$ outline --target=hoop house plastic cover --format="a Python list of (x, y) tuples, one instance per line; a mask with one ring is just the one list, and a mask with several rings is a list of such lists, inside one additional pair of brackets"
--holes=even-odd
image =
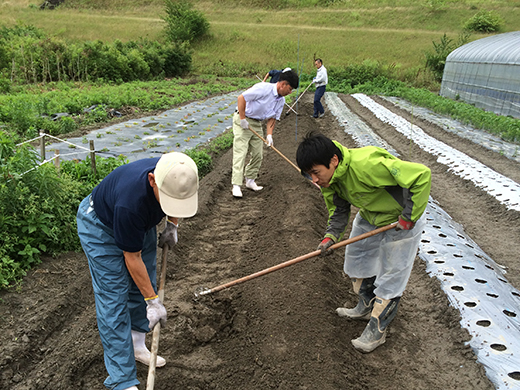
[(459, 98), (465, 102), (473, 104), (478, 107), (505, 116), (509, 115), (520, 119), (520, 31), (516, 31), (492, 36), (477, 40), (464, 45), (456, 49), (448, 55), (444, 71), (440, 94), (451, 99)]

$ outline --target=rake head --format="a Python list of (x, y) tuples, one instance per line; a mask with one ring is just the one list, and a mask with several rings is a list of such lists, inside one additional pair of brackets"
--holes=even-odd
[(194, 294), (195, 296), (195, 298), (193, 299), (197, 300), (202, 296), (209, 294), (213, 291), (212, 290), (206, 287), (202, 287), (202, 286), (196, 289)]

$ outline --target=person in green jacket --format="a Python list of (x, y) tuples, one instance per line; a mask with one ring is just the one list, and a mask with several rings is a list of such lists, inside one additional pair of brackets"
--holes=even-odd
[(425, 222), (424, 212), (428, 202), (431, 185), (431, 170), (424, 165), (400, 160), (384, 149), (371, 146), (349, 149), (323, 135), (310, 133), (298, 146), (296, 160), (302, 173), (320, 186), (329, 215), (328, 222), (324, 237), (317, 248), (324, 255), (330, 254), (332, 245), (342, 239), (350, 217), (351, 205), (360, 209), (352, 224), (351, 238), (397, 221), (395, 228), (348, 245), (345, 252), (344, 271), (351, 279), (354, 291), (360, 297), (354, 309), (341, 307), (336, 310), (338, 316), (356, 320), (369, 320), (361, 336), (351, 342), (361, 352), (369, 353), (385, 342), (387, 328), (397, 313), (399, 302), (409, 279)]

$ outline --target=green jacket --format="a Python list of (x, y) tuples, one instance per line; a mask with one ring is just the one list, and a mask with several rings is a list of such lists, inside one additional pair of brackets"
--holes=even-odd
[(349, 220), (351, 205), (357, 207), (361, 216), (371, 224), (380, 227), (397, 221), (399, 216), (408, 221), (416, 222), (424, 212), (428, 202), (431, 185), (431, 170), (422, 164), (403, 161), (397, 158), (384, 149), (372, 146), (355, 149), (349, 149), (334, 141), (343, 154), (343, 158), (336, 169), (330, 181), (330, 186), (321, 188), (329, 214), (329, 218), (325, 236), (331, 238), (337, 242), (342, 238)]

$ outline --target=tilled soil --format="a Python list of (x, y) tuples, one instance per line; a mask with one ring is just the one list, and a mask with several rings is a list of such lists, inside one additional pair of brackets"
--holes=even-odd
[[(292, 266), (195, 300), (194, 293), (198, 287), (213, 287), (314, 251), (322, 236), (326, 224), (327, 214), (320, 192), (274, 151), (267, 149), (258, 183), (266, 188), (257, 193), (244, 189), (244, 198), (236, 199), (231, 196), (231, 150), (215, 160), (214, 170), (201, 181), (199, 195), (200, 209), (195, 217), (180, 222), (179, 243), (169, 255), (164, 304), (170, 313), (168, 323), (161, 333), (159, 352), (169, 363), (156, 371), (155, 386), (156, 390), (191, 389), (277, 389), (281, 390), (340, 389), (494, 389), (470, 347), (465, 344), (471, 336), (459, 326), (459, 312), (451, 307), (437, 280), (427, 275), (424, 262), (417, 257), (408, 287), (403, 296), (398, 315), (391, 325), (386, 343), (371, 354), (360, 354), (349, 342), (361, 334), (366, 322), (351, 322), (336, 316), (335, 309), (343, 304), (354, 305), (356, 301), (349, 279), (342, 273), (343, 253), (342, 249), (327, 258), (314, 257)], [(104, 389), (103, 382), (106, 376), (101, 345), (97, 331), (91, 282), (86, 259), (83, 253), (67, 253), (55, 259), (47, 259), (26, 277), (22, 288), (0, 293), (0, 324), (0, 389), (25, 390)], [(519, 288), (520, 221), (517, 212), (512, 212), (471, 184), (447, 172), (446, 168), (377, 119), (350, 96), (342, 96), (343, 101), (406, 159), (423, 163), (433, 169), (432, 195), (439, 203), (494, 260), (508, 267), (508, 281)], [(319, 120), (312, 119), (312, 93), (299, 106), (299, 117), (283, 115), (275, 130), (275, 147), (293, 162), (298, 143), (309, 130), (315, 129), (349, 147), (357, 147), (330, 114)], [(515, 180), (520, 181), (519, 165), (469, 142), (444, 132), (435, 125), (413, 119), (423, 130)], [(144, 390), (148, 369), (138, 362), (138, 377)], [(381, 104), (407, 117), (407, 113), (380, 99)]]

